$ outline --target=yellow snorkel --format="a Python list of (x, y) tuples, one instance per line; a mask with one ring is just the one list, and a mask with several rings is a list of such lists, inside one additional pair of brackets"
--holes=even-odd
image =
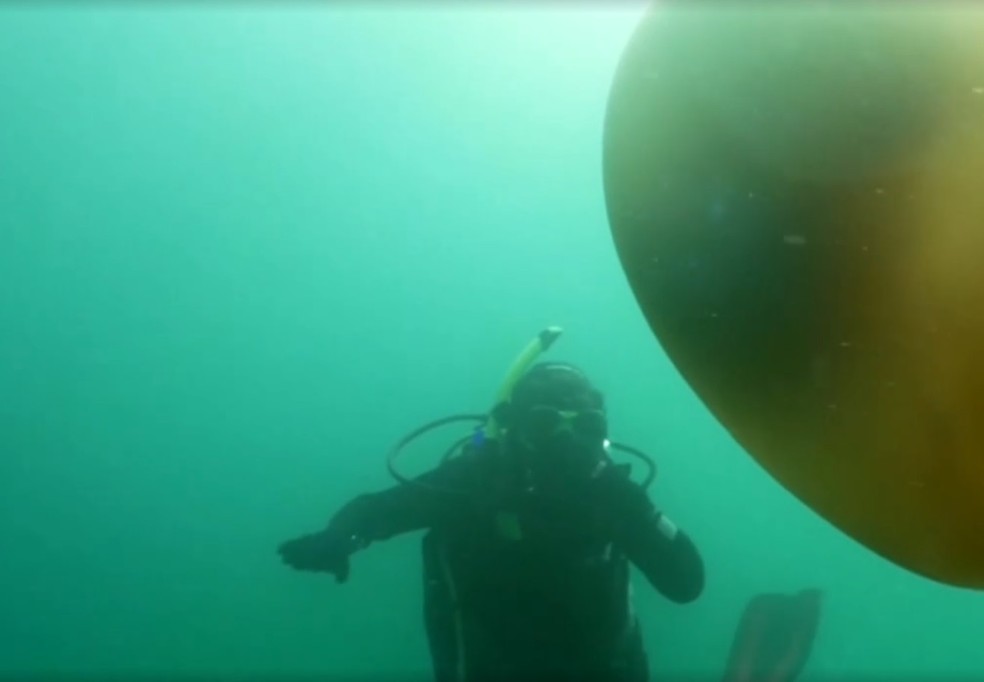
[(493, 409), (488, 414), (458, 414), (430, 422), (416, 429), (400, 439), (387, 456), (387, 467), (391, 475), (402, 483), (413, 483), (398, 472), (395, 467), (395, 462), (405, 446), (424, 433), (451, 423), (465, 421), (481, 422), (475, 428), (473, 434), (457, 440), (446, 452), (442, 461), (451, 457), (469, 442), (473, 445), (479, 446), (490, 440), (495, 442), (505, 433), (496, 417), (509, 402), (515, 385), (537, 360), (542, 353), (549, 349), (562, 333), (562, 328), (558, 326), (551, 326), (542, 330), (525, 347), (510, 367), (498, 391)]
[(497, 412), (510, 402), (515, 385), (537, 360), (541, 354), (550, 348), (563, 332), (562, 328), (558, 326), (552, 326), (544, 329), (525, 347), (510, 367), (498, 392), (495, 404), (482, 431), (485, 438), (494, 440), (501, 436), (503, 430), (496, 417)]

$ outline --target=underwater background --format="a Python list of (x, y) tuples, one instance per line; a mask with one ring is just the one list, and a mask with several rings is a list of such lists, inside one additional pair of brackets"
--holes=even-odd
[[(713, 419), (666, 358), (634, 302), (611, 243), (601, 185), (601, 133), (610, 78), (644, 4), (524, 4), (304, 3), (45, 3), (0, 5), (0, 674), (308, 674), (367, 679), (428, 678), (430, 667), (422, 625), (419, 534), (399, 537), (355, 556), (349, 583), (288, 571), (274, 553), (281, 540), (320, 528), (350, 496), (394, 484), (385, 470), (385, 454), (398, 438), (423, 422), (452, 413), (485, 411), (516, 352), (544, 326), (558, 324), (566, 330), (549, 354), (581, 365), (606, 393), (615, 437), (652, 453), (660, 470), (651, 498), (695, 538), (707, 564), (707, 590), (697, 603), (677, 607), (636, 580), (636, 597), (655, 678), (719, 679), (741, 608), (756, 592), (823, 589), (823, 621), (803, 679), (984, 676), (984, 595), (923, 580), (878, 557), (829, 525), (770, 478)], [(406, 473), (423, 472), (461, 432), (453, 429), (423, 438), (401, 462)]]

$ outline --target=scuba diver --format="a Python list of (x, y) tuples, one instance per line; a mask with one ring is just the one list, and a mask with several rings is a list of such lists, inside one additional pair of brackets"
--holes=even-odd
[(681, 604), (696, 600), (705, 586), (703, 561), (691, 538), (650, 502), (644, 487), (629, 478), (629, 468), (610, 459), (604, 398), (581, 370), (567, 363), (531, 363), (560, 333), (553, 327), (541, 333), (520, 357), (483, 429), (465, 443), (461, 453), (419, 477), (383, 491), (355, 497), (336, 513), (324, 530), (283, 543), (279, 550), (284, 562), (296, 570), (332, 573), (340, 583), (348, 579), (350, 555), (376, 542), (410, 531), (427, 530), (423, 540), (424, 618), (437, 682), (512, 679), (579, 678), (616, 682), (646, 682), (649, 670), (640, 625), (632, 608), (629, 580), (631, 562), (664, 597)]
[[(692, 538), (651, 502), (646, 491), (656, 472), (651, 460), (636, 449), (609, 441), (604, 397), (581, 370), (568, 363), (536, 362), (561, 332), (548, 327), (529, 344), (512, 367), (490, 414), (449, 417), (421, 427), (400, 441), (389, 456), (389, 469), (400, 484), (380, 492), (358, 495), (342, 506), (323, 530), (284, 542), (279, 548), (282, 561), (295, 570), (329, 573), (341, 584), (349, 578), (350, 556), (374, 543), (408, 532), (423, 530), (424, 620), (436, 682), (551, 679), (647, 682), (650, 670), (639, 619), (633, 609), (630, 582), (631, 565), (667, 600), (685, 605), (702, 595), (705, 580), (703, 560)], [(392, 464), (404, 446), (423, 432), (463, 418), (482, 422), (473, 435), (454, 443), (439, 466), (411, 480), (400, 475)], [(639, 456), (651, 469), (641, 485), (630, 478), (631, 468), (610, 458), (612, 449)]]

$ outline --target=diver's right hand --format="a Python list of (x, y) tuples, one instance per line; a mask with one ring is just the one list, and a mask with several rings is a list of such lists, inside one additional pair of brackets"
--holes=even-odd
[(278, 551), (284, 563), (298, 571), (323, 572), (334, 574), (338, 583), (346, 582), (349, 575), (349, 556), (354, 548), (354, 542), (352, 538), (330, 530), (302, 536), (285, 542), (279, 546)]

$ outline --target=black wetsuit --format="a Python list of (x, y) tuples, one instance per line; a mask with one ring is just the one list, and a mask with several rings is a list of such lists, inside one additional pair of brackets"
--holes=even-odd
[(421, 485), (403, 485), (351, 500), (332, 520), (329, 528), (371, 542), (413, 530), (428, 529), (423, 542), (425, 620), (437, 682), (550, 679), (643, 682), (648, 679), (648, 663), (638, 622), (632, 611), (629, 583), (630, 561), (662, 595), (678, 603), (688, 602), (700, 596), (704, 580), (702, 559), (691, 540), (654, 509), (644, 490), (613, 465), (594, 480), (568, 481), (557, 495), (524, 492), (501, 459), (489, 453), (470, 452), (417, 479)]

